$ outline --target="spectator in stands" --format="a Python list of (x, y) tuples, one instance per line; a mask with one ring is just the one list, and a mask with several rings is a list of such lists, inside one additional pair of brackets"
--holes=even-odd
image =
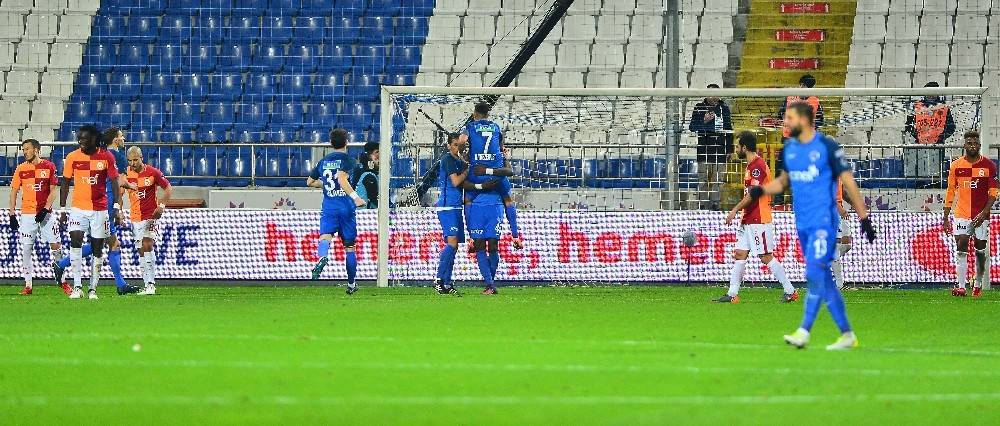
[[(953, 116), (948, 106), (940, 96), (926, 96), (914, 104), (912, 113), (908, 116), (905, 126), (906, 133), (912, 135), (918, 144), (941, 144), (955, 133), (956, 127)], [(924, 87), (939, 87), (939, 83), (933, 81), (926, 83)]]
[(351, 181), (358, 195), (367, 203), (359, 208), (367, 209), (377, 209), (378, 205), (378, 190), (379, 146), (379, 142), (369, 142), (364, 145), (364, 152), (358, 157), (358, 163)]
[[(720, 97), (712, 96), (695, 105), (690, 121), (689, 130), (698, 134), (697, 157), (699, 176), (699, 209), (719, 210), (720, 206), (720, 193), (717, 186), (722, 183), (728, 157), (732, 152), (733, 146), (731, 140), (733, 129), (732, 125), (730, 108)], [(713, 89), (718, 89), (719, 85), (710, 83), (706, 88)]]
[[(814, 119), (814, 124), (817, 129), (825, 124), (824, 119), (824, 111), (817, 96), (809, 96), (805, 97), (799, 96), (788, 96), (779, 109), (778, 114), (778, 118), (783, 121), (784, 120), (785, 112), (789, 104), (800, 102), (808, 103), (812, 107)], [(815, 77), (809, 74), (805, 74), (799, 80), (799, 88), (813, 88), (816, 83)], [(783, 126), (783, 138), (789, 138), (789, 129)]]

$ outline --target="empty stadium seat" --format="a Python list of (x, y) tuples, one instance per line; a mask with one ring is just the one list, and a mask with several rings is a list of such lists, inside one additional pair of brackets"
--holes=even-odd
[(243, 90), (242, 83), (242, 75), (238, 74), (215, 74), (211, 76), (211, 84), (212, 88), (211, 92), (206, 95), (208, 99), (217, 101), (221, 100), (231, 102), (237, 101), (242, 94)]
[[(878, 83), (879, 87), (898, 88), (907, 88), (912, 87), (912, 73), (905, 71), (892, 71), (890, 72), (883, 72), (879, 75), (879, 79)], [(923, 86), (921, 82), (920, 86)]]
[(562, 41), (567, 41), (592, 42), (596, 36), (596, 21), (594, 16), (588, 15), (575, 15), (573, 16), (568, 16), (564, 19), (563, 26)]
[(5, 99), (0, 101), (0, 124), (8, 126), (12, 125), (15, 126), (22, 127), (29, 121), (30, 115), (30, 108), (27, 103)]
[(91, 16), (82, 14), (81, 15), (68, 14), (60, 16), (59, 29), (56, 38), (57, 41), (68, 42), (86, 42), (91, 34)]
[(173, 73), (157, 72), (155, 73), (148, 73), (142, 85), (141, 92), (147, 99), (152, 95), (174, 94), (175, 80)]
[(524, 69), (530, 72), (552, 72), (557, 62), (556, 47), (554, 44), (548, 43), (542, 43), (536, 50), (534, 55), (529, 60)]
[(556, 71), (552, 76), (552, 87), (563, 88), (576, 88), (584, 86), (584, 74), (577, 72), (566, 72)]
[(728, 43), (733, 41), (734, 30), (733, 27), (732, 16), (726, 15), (707, 15), (701, 19), (698, 41), (703, 42), (721, 42)]
[(16, 61), (13, 65), (12, 69), (17, 69), (34, 70), (39, 71), (44, 69), (48, 65), (49, 57), (49, 44), (45, 42), (22, 41), (17, 47)]
[(610, 44), (598, 43), (593, 46), (591, 55), (589, 69), (594, 70), (594, 69), (614, 71), (621, 71), (624, 65), (625, 57), (624, 46), (621, 44)]
[(954, 33), (953, 37), (955, 41), (981, 41), (986, 39), (988, 35), (988, 20), (986, 15), (977, 15), (961, 14), (955, 17)]
[(11, 64), (14, 64), (15, 57), (16, 45), (13, 43), (0, 43), (0, 72), (7, 71), (11, 70)]
[(693, 65), (693, 69), (698, 70), (725, 70), (728, 66), (728, 49), (725, 44), (717, 43), (698, 43), (695, 53), (695, 60)]
[(873, 88), (878, 87), (878, 73), (871, 71), (852, 71), (847, 73), (845, 83), (845, 87), (854, 88)]
[(474, 0), (469, 2), (469, 5), (466, 12), (470, 15), (496, 15), (502, 6), (502, 0)]
[[(863, 42), (881, 42), (885, 40), (886, 36), (886, 17), (882, 15), (864, 15), (860, 14), (855, 16), (853, 35), (853, 40)], [(888, 6), (888, 1), (885, 5)]]
[(178, 44), (182, 43), (186, 43), (190, 41), (192, 34), (192, 29), (196, 27), (196, 23), (190, 16), (174, 15), (168, 15), (163, 17), (160, 25), (159, 42), (169, 42)]
[(284, 69), (286, 73), (290, 72), (297, 73), (311, 73), (315, 71), (318, 63), (320, 62), (319, 55), (319, 46), (315, 45), (293, 45), (289, 46), (287, 55), (284, 60)]
[(117, 69), (136, 69), (147, 65), (149, 61), (148, 45), (144, 43), (124, 43), (119, 47), (118, 58)]
[(385, 44), (391, 42), (394, 32), (393, 23), (393, 19), (389, 17), (379, 16), (366, 16), (362, 22), (362, 29), (359, 40), (363, 44)]
[(110, 84), (108, 85), (107, 98), (130, 101), (135, 99), (139, 96), (141, 87), (140, 79), (140, 75), (138, 71), (116, 71), (111, 74), (110, 80)]
[(984, 49), (983, 45), (976, 43), (956, 43), (952, 45), (951, 56), (949, 70), (981, 70), (985, 63)]
[(878, 71), (882, 63), (882, 46), (877, 43), (860, 43), (856, 42), (851, 45), (848, 70), (853, 71)]
[(591, 88), (615, 88), (619, 87), (619, 75), (617, 72), (609, 71), (592, 71), (588, 73), (586, 81), (586, 87)]
[(49, 70), (60, 70), (77, 71), (82, 63), (83, 49), (83, 45), (78, 43), (60, 43), (51, 44), (51, 54), (48, 67)]
[(7, 74), (4, 96), (5, 99), (33, 99), (37, 94), (39, 90), (39, 73), (34, 71), (12, 71)]
[(920, 42), (951, 42), (954, 29), (951, 16), (945, 15), (924, 15), (921, 19), (919, 38)]
[(644, 43), (632, 42), (627, 45), (625, 55), (625, 62), (624, 67), (626, 71), (634, 70), (651, 71), (656, 69), (658, 63), (659, 51), (658, 45), (650, 43)]
[(893, 14), (888, 17), (886, 33), (886, 42), (916, 42), (918, 38), (920, 29), (919, 19), (919, 15), (905, 14)]
[(623, 72), (621, 76), (621, 86), (631, 88), (653, 88), (653, 73), (649, 71), (635, 71), (630, 67), (626, 67), (627, 71)]
[(945, 43), (930, 43), (924, 42), (917, 45), (915, 69), (919, 71), (945, 71), (948, 69), (950, 54), (950, 45)]
[(25, 29), (24, 38), (30, 40), (35, 40), (51, 42), (55, 39), (58, 33), (58, 15), (47, 13), (33, 13), (26, 14), (24, 27)]
[(517, 85), (521, 87), (541, 87), (546, 88), (551, 86), (549, 74), (547, 73), (529, 73), (521, 73), (517, 78)]
[(894, 0), (890, 2), (889, 10), (890, 14), (906, 14), (919, 16), (923, 8), (923, 0)]
[(393, 43), (398, 46), (413, 46), (422, 44), (429, 31), (428, 18), (421, 16), (409, 16), (405, 17), (396, 18), (393, 36)]
[(599, 42), (611, 42), (624, 43), (630, 35), (631, 16), (620, 14), (603, 14), (597, 18), (597, 29), (596, 40)]
[(889, 0), (857, 0), (856, 8), (857, 14), (876, 15), (887, 15), (889, 10)]
[(951, 71), (948, 75), (947, 85), (957, 87), (980, 87), (982, 80), (980, 71)]
[(341, 98), (345, 95), (345, 84), (343, 74), (337, 73), (327, 73), (316, 76), (312, 89), (313, 99), (325, 101), (335, 100)]
[(361, 33), (361, 20), (356, 17), (342, 16), (333, 18), (329, 32), (329, 40), (335, 44), (352, 44), (356, 43)]
[(881, 70), (893, 71), (902, 70), (910, 70), (914, 69), (916, 54), (915, 44), (910, 43), (886, 43), (883, 53)]
[(557, 64), (555, 68), (557, 72), (574, 71), (585, 71), (590, 65), (591, 56), (590, 49), (591, 45), (588, 43), (562, 43), (558, 48)]
[(129, 16), (127, 23), (127, 31), (126, 36), (129, 42), (151, 41), (157, 37), (158, 27), (159, 21), (157, 17), (149, 16)]
[[(68, 99), (72, 92), (74, 79), (73, 74), (69, 72), (51, 71), (42, 74), (40, 98)], [(0, 82), (4, 81), (0, 78)]]

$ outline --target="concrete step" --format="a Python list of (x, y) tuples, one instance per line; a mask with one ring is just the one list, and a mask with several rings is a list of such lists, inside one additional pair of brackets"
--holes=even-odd
[(811, 16), (805, 15), (761, 15), (751, 14), (748, 24), (748, 29), (771, 28), (819, 28), (824, 29), (845, 28), (853, 31), (854, 21), (854, 14), (837, 14), (815, 15)]
[[(816, 28), (796, 28), (799, 29), (825, 29), (825, 40), (821, 42), (810, 42), (813, 43), (849, 43), (852, 41), (853, 27), (849, 29), (845, 28), (827, 28), (820, 27)], [(771, 28), (756, 28), (747, 30), (746, 39), (755, 41), (770, 40), (777, 42), (775, 38), (775, 32), (781, 29), (792, 29), (783, 27), (775, 27)]]
[(812, 43), (790, 42), (748, 42), (744, 43), (742, 51), (744, 56), (798, 57), (815, 57), (838, 56), (847, 56), (850, 52), (850, 43)]

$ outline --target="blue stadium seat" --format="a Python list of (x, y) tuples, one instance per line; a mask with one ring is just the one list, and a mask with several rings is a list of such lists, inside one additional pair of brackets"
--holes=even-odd
[(267, 15), (263, 16), (261, 30), (261, 43), (276, 43), (283, 44), (287, 43), (291, 40), (293, 28), (291, 17), (294, 13), (290, 15)]
[(166, 101), (159, 99), (144, 99), (137, 102), (133, 116), (136, 125), (143, 127), (148, 127), (152, 129), (157, 129), (161, 128), (164, 122), (165, 109)]
[(198, 26), (192, 30), (192, 37), (194, 41), (205, 44), (214, 43), (219, 43), (224, 41), (224, 25), (223, 16), (214, 10), (208, 10), (202, 9), (202, 15), (198, 19)]
[(367, 16), (378, 15), (389, 17), (393, 17), (398, 14), (400, 5), (402, 3), (406, 3), (407, 1), (400, 2), (399, 0), (370, 0), (367, 10)]
[(329, 134), (329, 127), (308, 126), (303, 128), (300, 132), (302, 142), (311, 143), (330, 143)]
[(279, 102), (293, 101), (299, 103), (303, 102), (311, 96), (311, 88), (310, 75), (298, 74), (284, 74), (279, 79), (279, 88), (277, 98)]
[(149, 57), (148, 46), (144, 43), (123, 43), (119, 48), (117, 69), (136, 69), (148, 65)]
[(276, 73), (281, 71), (284, 61), (284, 46), (281, 44), (262, 44), (257, 47), (257, 51), (252, 62), (253, 71), (258, 72)]
[(171, 43), (162, 44), (158, 43), (153, 46), (152, 54), (149, 60), (150, 70), (155, 70), (155, 72), (174, 73), (179, 72), (184, 64), (185, 56), (182, 51), (181, 44)]
[(111, 100), (105, 100), (102, 103), (99, 111), (97, 115), (97, 122), (104, 126), (126, 126), (132, 122), (131, 103), (127, 101)]
[(197, 12), (201, 6), (201, 2), (198, 0), (168, 0), (168, 7), (171, 13), (184, 14), (191, 14), (191, 12)]
[[(350, 132), (357, 133), (362, 132), (371, 127), (372, 117), (372, 109), (369, 103), (355, 103), (347, 105), (341, 113), (338, 120), (338, 125), (344, 128)], [(350, 140), (358, 140), (353, 138)]]
[(409, 0), (400, 3), (398, 16), (405, 17), (415, 16), (418, 17), (428, 17), (432, 15), (435, 5), (435, 0)]
[(174, 74), (169, 72), (159, 72), (155, 73), (148, 73), (142, 85), (141, 91), (144, 98), (150, 98), (173, 95), (175, 83), (174, 81)]
[(156, 139), (156, 131), (146, 128), (139, 128), (134, 125), (129, 129), (127, 137), (129, 142), (138, 142), (142, 143), (153, 142), (158, 142)]
[(255, 103), (270, 102), (274, 99), (274, 94), (277, 90), (274, 76), (270, 74), (248, 74), (245, 80), (245, 84), (243, 100), (246, 103)]
[(233, 103), (228, 101), (219, 101), (217, 102), (209, 102), (204, 105), (205, 110), (204, 115), (204, 119), (202, 119), (202, 127), (217, 129), (230, 129), (235, 119), (235, 107)]
[(331, 71), (346, 72), (352, 70), (354, 57), (352, 45), (336, 44), (324, 46), (320, 62), (321, 69), (325, 71)]
[(94, 17), (91, 40), (91, 44), (98, 43), (119, 43), (127, 32), (127, 21), (125, 17), (121, 16), (111, 16), (103, 14), (102, 15)]
[(242, 81), (242, 74), (215, 74), (211, 76), (212, 84), (211, 92), (206, 96), (211, 100), (224, 100), (231, 103), (239, 98), (243, 94)]
[(109, 89), (107, 96), (115, 99), (131, 101), (137, 98), (140, 92), (140, 75), (138, 71), (116, 71), (111, 74)]
[(301, 10), (303, 14), (320, 15), (329, 15), (334, 10), (334, 0), (303, 0)]
[(319, 46), (315, 45), (291, 45), (289, 49), (288, 53), (284, 61), (284, 68), (285, 72), (304, 73), (311, 73), (315, 72), (319, 59)]
[(266, 135), (266, 140), (275, 143), (293, 143), (298, 142), (298, 126), (292, 126), (285, 124), (279, 126), (272, 123), (268, 128)]
[(224, 153), (220, 153), (221, 161), (218, 175), (221, 177), (226, 177), (226, 179), (219, 179), (220, 183), (232, 186), (247, 186), (250, 180), (245, 178), (250, 177), (250, 147), (228, 146)]
[(412, 74), (406, 73), (408, 74), (390, 74), (385, 77), (384, 85), (401, 86), (410, 86), (415, 85), (415, 76)]
[(424, 17), (410, 16), (396, 18), (394, 29), (393, 42), (396, 46), (417, 46), (423, 44), (429, 30), (428, 18)]
[(312, 102), (308, 107), (309, 109), (305, 120), (306, 126), (323, 126), (332, 127), (336, 122), (337, 117), (336, 110), (336, 103), (329, 101)]
[(297, 16), (294, 21), (294, 26), (293, 35), (296, 42), (307, 43), (320, 43), (323, 39), (326, 26), (326, 18), (323, 16)]
[(118, 61), (116, 57), (115, 46), (108, 43), (101, 42), (97, 43), (89, 43), (84, 53), (84, 61), (85, 69), (82, 69), (81, 72), (107, 72), (114, 68)]
[(268, 124), (268, 113), (265, 104), (259, 103), (240, 104), (236, 122), (240, 125), (235, 127), (238, 129), (242, 127), (262, 128)]
[(160, 27), (159, 42), (162, 43), (167, 42), (179, 44), (180, 43), (187, 43), (191, 40), (192, 29), (196, 24), (190, 15), (168, 15), (163, 17)]
[(354, 63), (354, 72), (358, 72), (370, 74), (381, 74), (384, 70), (386, 63), (386, 58), (387, 54), (385, 46), (363, 46), (356, 49), (356, 55)]
[(392, 50), (387, 70), (388, 72), (397, 73), (416, 74), (419, 68), (421, 61), (421, 52), (419, 47), (413, 46), (407, 46), (395, 45)]
[(185, 57), (184, 67), (184, 71), (191, 72), (207, 73), (213, 70), (216, 66), (216, 46), (211, 44), (201, 45), (195, 45), (193, 44), (188, 47), (188, 53)]
[[(95, 122), (96, 118), (96, 103), (82, 100), (68, 102), (64, 115), (64, 124), (70, 124), (73, 129), (83, 124), (90, 124)], [(75, 136), (74, 138), (69, 140), (75, 140)]]
[(227, 141), (227, 129), (223, 128), (207, 127), (209, 128), (199, 128), (195, 135), (195, 141), (202, 143), (219, 143)]
[(133, 16), (128, 17), (128, 30), (127, 34), (129, 42), (135, 42), (144, 41), (148, 42), (156, 39), (158, 31), (158, 18), (154, 16)]
[(221, 70), (232, 72), (245, 72), (250, 65), (252, 60), (252, 56), (250, 44), (235, 43), (226, 43), (222, 45), (220, 53), (217, 59), (218, 64)]
[(334, 16), (330, 27), (328, 41), (334, 44), (355, 44), (360, 36), (361, 29), (361, 24), (359, 18), (348, 16)]
[(350, 76), (350, 81), (347, 92), (347, 100), (355, 102), (374, 102), (379, 95), (379, 86), (380, 84), (378, 75), (362, 73), (355, 73)]
[(197, 126), (200, 114), (200, 104), (195, 104), (187, 102), (178, 102), (176, 101), (172, 103), (170, 115), (170, 122), (165, 126), (174, 131), (180, 130), (188, 132)]
[(329, 73), (317, 75), (313, 84), (312, 96), (314, 100), (330, 101), (333, 100), (342, 100), (345, 94), (345, 88), (344, 75), (339, 73)]
[(393, 34), (393, 20), (391, 17), (375, 16), (366, 16), (363, 21), (363, 28), (361, 32), (360, 42), (364, 44), (385, 44), (391, 41)]
[(175, 93), (190, 102), (201, 102), (211, 90), (207, 75), (199, 73), (192, 73), (180, 76), (179, 81)]
[(366, 15), (367, 0), (337, 0), (336, 3), (337, 8), (336, 13), (344, 16), (352, 16), (356, 17)]
[(81, 73), (77, 75), (77, 79), (74, 88), (74, 95), (82, 96), (91, 100), (96, 101), (100, 100), (108, 92), (107, 73), (92, 73)]
[(271, 12), (274, 13), (289, 16), (293, 16), (299, 13), (301, 4), (301, 0), (270, 0), (268, 6)]
[(202, 176), (205, 178), (195, 178), (186, 180), (189, 185), (204, 186), (219, 186), (219, 181), (215, 178), (219, 173), (219, 168), (220, 158), (225, 158), (219, 154), (224, 154), (224, 148), (216, 147), (194, 147), (191, 151), (190, 167), (193, 176)]
[(230, 18), (230, 23), (228, 31), (228, 42), (233, 43), (249, 44), (255, 42), (260, 38), (261, 30), (259, 22), (259, 10), (254, 10), (252, 14), (236, 16), (235, 15)]
[(280, 124), (283, 128), (290, 129), (297, 129), (301, 126), (304, 119), (304, 109), (301, 102), (282, 102), (284, 103), (275, 102), (272, 107), (270, 118), (271, 125)]
[(105, 0), (100, 2), (99, 14), (103, 16), (116, 15), (121, 15), (125, 16), (132, 15), (141, 15), (156, 16), (162, 14), (166, 8), (166, 2), (163, 0), (144, 0), (140, 2), (133, 0)]
[[(182, 152), (178, 146), (173, 148), (161, 148), (159, 152), (152, 156), (156, 164), (155, 166), (166, 176), (178, 176), (183, 174), (183, 161)], [(173, 143), (184, 143), (191, 139), (190, 135), (183, 132), (162, 132), (160, 138)], [(175, 181), (174, 184), (179, 184)]]

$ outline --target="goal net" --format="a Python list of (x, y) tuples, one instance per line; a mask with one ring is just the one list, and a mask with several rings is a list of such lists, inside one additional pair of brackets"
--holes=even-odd
[[(963, 132), (996, 121), (982, 103), (984, 88), (860, 89), (642, 89), (568, 89), (383, 87), (381, 140), (392, 142), (392, 149), (382, 149), (383, 202), (379, 220), (380, 285), (426, 285), (434, 279), (443, 242), (435, 209), (438, 159), (447, 152), (444, 132), (458, 132), (469, 119), (476, 102), (493, 101), (491, 119), (503, 129), (503, 141), (515, 174), (511, 179), (525, 249), (513, 250), (507, 221), (501, 224), (499, 281), (526, 284), (697, 282), (728, 280), (736, 227), (724, 225), (725, 213), (742, 198), (745, 163), (733, 156), (733, 134), (748, 130), (758, 135), (758, 150), (775, 172), (782, 139), (779, 109), (788, 96), (816, 96), (822, 107), (821, 131), (836, 137), (845, 148), (882, 236), (877, 249), (859, 243), (845, 260), (847, 280), (870, 283), (950, 282), (951, 278), (949, 240), (940, 237), (940, 217), (949, 160), (961, 154)], [(775, 197), (776, 253), (795, 279), (801, 280), (800, 256), (789, 206), (790, 195)], [(454, 275), (457, 281), (482, 281), (472, 255), (461, 245)], [(939, 139), (927, 144), (927, 126), (937, 124), (920, 114), (936, 114), (945, 110)], [(773, 281), (765, 267), (750, 267), (745, 281)], [(706, 117), (701, 110), (725, 115), (709, 97), (720, 99), (731, 117)], [(998, 151), (983, 137), (984, 154), (995, 159)]]

